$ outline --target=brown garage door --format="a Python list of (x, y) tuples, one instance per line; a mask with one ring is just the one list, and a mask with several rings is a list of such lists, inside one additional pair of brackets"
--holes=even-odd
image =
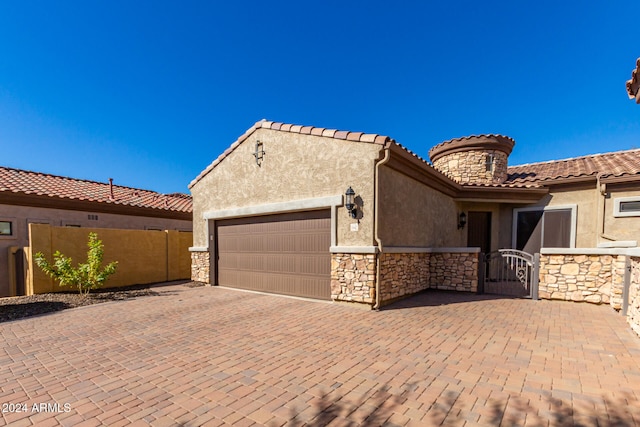
[(218, 260), (218, 285), (260, 291), (322, 299), (330, 299), (330, 210), (305, 212), (216, 221)]

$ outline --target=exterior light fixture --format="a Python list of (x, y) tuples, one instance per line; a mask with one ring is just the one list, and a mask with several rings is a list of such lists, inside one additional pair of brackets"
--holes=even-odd
[(354, 201), (355, 193), (355, 192), (350, 185), (349, 187), (345, 193), (345, 206), (347, 210), (350, 214), (352, 218), (356, 218), (357, 214), (357, 209), (356, 205)]
[(256, 164), (260, 167), (264, 157), (265, 153), (263, 149), (263, 143), (257, 140), (255, 148), (255, 152), (253, 154), (255, 158), (256, 162)]
[(459, 215), (458, 225), (458, 229), (463, 229), (465, 226), (467, 222), (467, 215), (463, 212), (462, 211)]

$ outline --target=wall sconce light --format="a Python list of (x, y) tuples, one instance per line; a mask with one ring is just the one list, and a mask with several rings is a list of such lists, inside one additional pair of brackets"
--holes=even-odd
[(462, 212), (459, 214), (458, 229), (463, 229), (465, 226), (467, 222), (467, 215), (463, 212)]
[(263, 149), (263, 143), (257, 140), (255, 148), (255, 152), (253, 154), (255, 158), (256, 162), (256, 164), (260, 167), (264, 157), (265, 153)]
[(356, 218), (357, 214), (357, 208), (354, 200), (355, 196), (355, 191), (351, 188), (353, 187), (349, 186), (345, 193), (345, 206), (347, 210), (350, 214), (352, 218)]

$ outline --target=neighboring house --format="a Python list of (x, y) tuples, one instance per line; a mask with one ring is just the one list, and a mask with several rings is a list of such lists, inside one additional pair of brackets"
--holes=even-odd
[(96, 182), (4, 167), (0, 167), (0, 297), (22, 294), (21, 283), (11, 283), (8, 272), (18, 263), (22, 263), (22, 257), (16, 256), (22, 248), (29, 245), (29, 223), (43, 223), (55, 226), (103, 228), (192, 231), (192, 205), (191, 196), (184, 194), (162, 194), (151, 191), (114, 185), (111, 180), (107, 183)]
[(533, 253), (544, 247), (634, 246), (640, 232), (640, 149), (511, 167), (507, 163), (515, 141), (502, 135), (480, 135), (446, 141), (430, 149), (431, 164), (386, 136), (262, 121), (255, 124), (190, 184), (194, 206), (194, 244), (192, 250), (192, 279), (231, 287), (378, 306), (426, 288), (478, 291), (479, 251), (486, 253), (503, 248), (517, 248)]
[(639, 57), (636, 62), (636, 68), (632, 72), (632, 78), (626, 82), (626, 87), (628, 95), (630, 99), (635, 99), (636, 103), (640, 104), (640, 61)]

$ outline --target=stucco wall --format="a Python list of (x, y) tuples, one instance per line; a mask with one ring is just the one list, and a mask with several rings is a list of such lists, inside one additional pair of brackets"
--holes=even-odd
[[(373, 216), (374, 168), (381, 146), (377, 144), (351, 141), (265, 129), (258, 129), (191, 188), (194, 207), (194, 247), (207, 247), (206, 222), (202, 216), (206, 212), (329, 196), (342, 195), (350, 185), (356, 193), (360, 214), (358, 231), (351, 231), (350, 224), (358, 222), (350, 217), (344, 208), (338, 209), (337, 224), (337, 246), (369, 246), (373, 244)], [(263, 143), (265, 154), (261, 167), (257, 165), (253, 155), (257, 140)]]
[(118, 260), (117, 272), (107, 280), (106, 287), (113, 287), (152, 283), (189, 278), (191, 260), (188, 248), (192, 240), (191, 232), (138, 230), (56, 227), (51, 227), (46, 224), (30, 224), (30, 242), (26, 255), (28, 262), (27, 294), (61, 291), (70, 289), (61, 287), (45, 274), (33, 262), (34, 255), (41, 251), (49, 261), (53, 263), (53, 252), (59, 251), (66, 256), (72, 258), (74, 266), (81, 262), (86, 262), (88, 235), (91, 231), (97, 233), (104, 246), (104, 264)]
[[(608, 189), (610, 196), (604, 199), (606, 212), (604, 232), (607, 236), (613, 237), (617, 240), (633, 240), (640, 241), (640, 216), (628, 217), (614, 217), (614, 206), (616, 198), (625, 197), (640, 197), (640, 189), (631, 190), (622, 188), (617, 188), (614, 186), (609, 186)], [(640, 188), (640, 183), (635, 186)]]
[[(503, 209), (502, 205), (487, 203), (467, 203), (461, 203), (461, 210), (468, 214), (470, 212), (491, 212), (491, 251), (509, 247), (511, 246), (511, 228), (510, 228), (512, 213), (512, 209)], [(462, 231), (463, 242), (461, 246), (468, 246), (468, 224)]]
[(379, 234), (384, 246), (407, 247), (455, 247), (462, 246), (466, 238), (466, 230), (458, 230), (457, 225), (457, 219), (458, 207), (452, 198), (417, 181), (389, 167), (381, 166), (379, 173)]
[(7, 272), (9, 263), (14, 261), (8, 257), (9, 247), (24, 247), (29, 245), (28, 223), (44, 223), (54, 226), (74, 226), (100, 228), (174, 230), (191, 231), (192, 222), (183, 220), (133, 216), (105, 213), (22, 206), (0, 204), (0, 220), (10, 220), (13, 224), (13, 236), (0, 236), (0, 297), (11, 295), (9, 279)]
[(576, 233), (576, 247), (589, 248), (597, 246), (597, 226), (598, 216), (597, 212), (599, 191), (597, 192), (594, 184), (589, 186), (573, 187), (550, 187), (549, 195), (543, 198), (537, 205), (549, 207), (569, 205), (577, 204)]

